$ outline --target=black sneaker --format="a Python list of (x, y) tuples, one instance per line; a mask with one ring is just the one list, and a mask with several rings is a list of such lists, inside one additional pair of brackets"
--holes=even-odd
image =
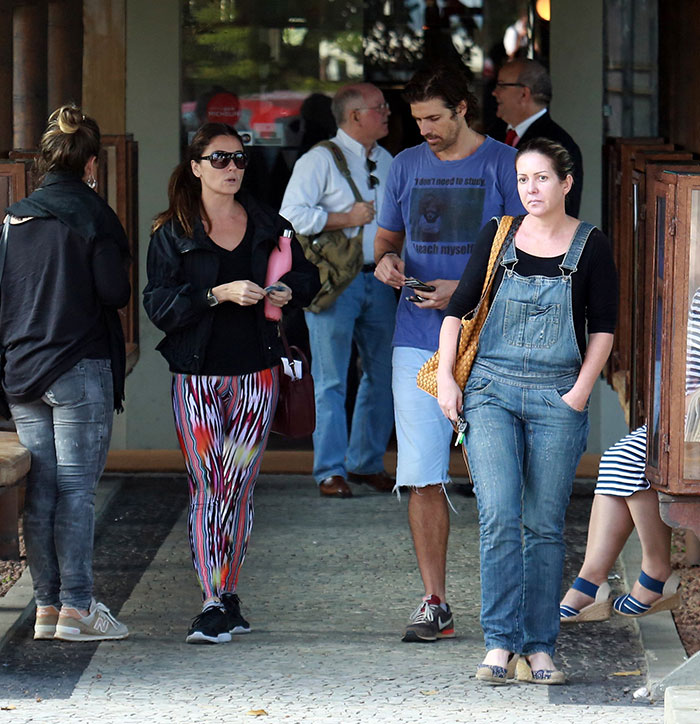
[(402, 640), (406, 642), (433, 642), (440, 638), (450, 638), (455, 636), (453, 617), (448, 605), (446, 612), (440, 605), (440, 600), (436, 595), (424, 598), (419, 606), (411, 615)]
[(235, 593), (222, 593), (221, 600), (226, 612), (228, 623), (228, 631), (232, 634), (242, 634), (251, 632), (249, 622), (242, 617), (240, 609), (240, 599)]
[(228, 617), (224, 609), (217, 605), (211, 605), (194, 618), (186, 638), (186, 643), (197, 644), (216, 644), (231, 641), (231, 635), (229, 632)]

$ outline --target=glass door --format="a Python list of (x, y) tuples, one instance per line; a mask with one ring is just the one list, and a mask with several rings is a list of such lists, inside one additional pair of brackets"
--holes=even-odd
[(687, 248), (684, 256), (687, 260), (688, 278), (687, 293), (683, 296), (687, 306), (687, 325), (685, 337), (685, 383), (684, 387), (685, 411), (683, 443), (682, 476), (686, 485), (700, 485), (700, 185), (696, 185), (698, 177), (690, 177), (689, 181), (692, 186), (684, 190), (687, 201), (687, 213), (684, 220), (687, 224)]
[(665, 468), (664, 445), (666, 436), (662, 427), (662, 407), (661, 384), (663, 363), (664, 291), (667, 219), (666, 217), (668, 184), (658, 180), (654, 184), (654, 197), (653, 222), (650, 226), (652, 244), (648, 245), (647, 265), (648, 269), (648, 281), (647, 288), (649, 292), (647, 335), (649, 342), (649, 381), (647, 389), (648, 432), (647, 441), (647, 477), (657, 485), (663, 484)]

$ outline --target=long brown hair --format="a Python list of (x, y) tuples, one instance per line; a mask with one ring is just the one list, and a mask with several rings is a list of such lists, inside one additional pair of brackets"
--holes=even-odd
[(207, 123), (199, 128), (185, 152), (185, 156), (181, 163), (175, 168), (170, 178), (168, 189), (169, 208), (155, 218), (152, 229), (152, 233), (156, 231), (170, 220), (174, 219), (178, 221), (188, 238), (193, 236), (193, 221), (200, 216), (207, 227), (212, 225), (201, 202), (202, 187), (200, 179), (195, 176), (191, 167), (191, 161), (199, 161), (206, 148), (216, 136), (230, 136), (236, 138), (243, 145), (240, 137), (236, 130), (230, 125), (225, 123)]
[(49, 118), (47, 127), (41, 139), (39, 155), (35, 163), (37, 173), (40, 178), (51, 172), (64, 172), (83, 177), (85, 172), (85, 167), (91, 156), (99, 157), (101, 137), (98, 125), (94, 119), (84, 115), (80, 108), (72, 104), (62, 106), (54, 111)]

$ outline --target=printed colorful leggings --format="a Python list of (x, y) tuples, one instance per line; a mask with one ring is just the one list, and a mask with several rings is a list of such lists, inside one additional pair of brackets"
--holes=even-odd
[(235, 590), (241, 566), (245, 557), (253, 522), (253, 490), (259, 471), (279, 390), (278, 368), (237, 376), (207, 376), (174, 374), (172, 385), (172, 398), (176, 429), (185, 460), (189, 479), (190, 505), (188, 524), (193, 563), (205, 599)]

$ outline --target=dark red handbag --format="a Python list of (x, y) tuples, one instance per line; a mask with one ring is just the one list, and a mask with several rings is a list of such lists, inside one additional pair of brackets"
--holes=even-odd
[(313, 433), (316, 421), (314, 393), (314, 384), (307, 359), (302, 350), (296, 346), (288, 344), (285, 334), (281, 325), (278, 325), (282, 342), (293, 373), (295, 369), (291, 362), (295, 359), (300, 360), (302, 364), (302, 372), (300, 377), (291, 377), (284, 373), (280, 364), (280, 388), (277, 406), (271, 427), (271, 431), (288, 437), (306, 437)]

